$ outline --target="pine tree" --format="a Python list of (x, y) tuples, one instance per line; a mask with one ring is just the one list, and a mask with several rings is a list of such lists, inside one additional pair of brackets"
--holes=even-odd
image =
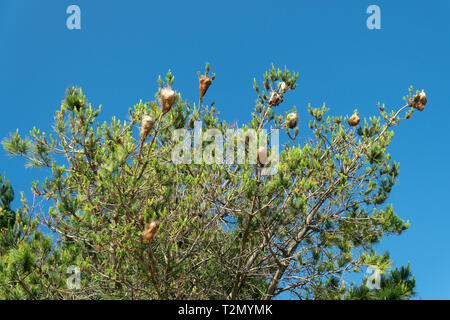
[[(32, 212), (24, 199), (22, 213), (29, 217), (28, 236), (19, 236), (13, 252), (2, 256), (2, 294), (8, 297), (102, 299), (271, 299), (286, 291), (301, 299), (340, 298), (345, 294), (336, 283), (343, 273), (360, 272), (365, 265), (373, 265), (386, 272), (390, 264), (389, 258), (376, 252), (373, 247), (384, 235), (401, 234), (410, 225), (395, 214), (392, 205), (386, 202), (399, 174), (399, 166), (386, 151), (393, 137), (393, 127), (412, 116), (418, 100), (422, 111), (426, 101), (410, 88), (403, 107), (389, 113), (379, 104), (380, 116), (365, 118), (356, 110), (343, 116), (328, 116), (326, 105), (299, 110), (294, 106), (284, 110), (284, 97), (297, 87), (298, 74), (272, 67), (261, 82), (254, 80), (256, 101), (251, 120), (242, 129), (244, 133), (254, 130), (261, 141), (268, 141), (268, 148), (255, 150), (255, 164), (247, 157), (243, 163), (210, 163), (206, 161), (178, 164), (172, 158), (175, 149), (180, 146), (174, 131), (183, 127), (193, 136), (196, 121), (202, 124), (202, 147), (207, 148), (213, 142), (204, 131), (211, 129), (226, 136), (229, 125), (220, 119), (214, 103), (204, 104), (216, 75), (209, 77), (210, 68), (207, 64), (205, 75), (199, 77), (199, 104), (191, 104), (181, 97), (170, 70), (164, 80), (159, 78), (159, 87), (154, 100), (138, 103), (129, 109), (129, 119), (124, 121), (114, 118), (108, 123), (99, 123), (101, 108), (93, 108), (80, 88), (70, 87), (55, 117), (54, 136), (32, 129), (29, 138), (23, 138), (18, 131), (3, 141), (4, 148), (12, 155), (26, 158), (30, 167), (51, 169), (51, 173), (45, 181), (32, 183), (34, 196), (47, 200), (48, 212)], [(412, 282), (395, 273), (385, 281), (384, 297), (407, 296), (409, 291), (394, 291), (403, 284), (412, 291)], [(71, 265), (80, 268), (82, 276), (81, 288), (75, 291), (66, 286), (63, 276)], [(276, 151), (271, 139), (275, 129), (280, 129), (288, 140)], [(274, 160), (267, 155), (280, 151), (276, 175), (264, 174)], [(309, 115), (310, 134), (299, 134), (298, 123)], [(54, 241), (50, 242), (36, 230), (37, 226), (47, 226)], [(16, 261), (21, 261), (22, 269), (11, 269)], [(248, 142), (241, 151), (252, 151)], [(210, 156), (218, 155), (217, 148)]]
[(0, 177), (0, 211), (1, 215), (0, 223), (1, 227), (0, 232), (0, 299), (41, 299), (56, 298), (55, 291), (52, 286), (63, 286), (65, 275), (57, 271), (51, 266), (55, 263), (59, 265), (59, 252), (55, 251), (52, 254), (52, 244), (51, 239), (38, 230), (39, 220), (33, 216), (33, 211), (28, 207), (26, 199), (22, 196), (22, 207), (14, 211), (11, 206), (14, 199), (14, 190), (5, 177), (2, 181)]
[(360, 286), (350, 289), (348, 293), (344, 295), (344, 299), (353, 300), (408, 300), (415, 296), (416, 292), (414, 291), (415, 285), (415, 280), (410, 270), (410, 266), (409, 263), (406, 267), (402, 266), (400, 269), (396, 268), (389, 273), (381, 275), (380, 284), (380, 289), (374, 289), (370, 290), (365, 284), (361, 284)]
[(14, 223), (15, 219), (15, 213), (11, 208), (11, 204), (14, 199), (14, 192), (11, 186), (5, 176), (4, 180), (0, 175), (0, 229), (6, 229), (11, 228)]

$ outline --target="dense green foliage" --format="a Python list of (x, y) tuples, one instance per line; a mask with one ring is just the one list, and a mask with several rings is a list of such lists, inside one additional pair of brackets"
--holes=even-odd
[(14, 199), (14, 192), (11, 186), (8, 181), (4, 178), (4, 184), (1, 176), (0, 179), (0, 229), (7, 229), (11, 228), (14, 223), (15, 218), (15, 214), (11, 207), (11, 204)]
[[(386, 113), (384, 105), (379, 105), (381, 116), (364, 119), (360, 126), (349, 125), (349, 116), (327, 116), (328, 108), (309, 108), (297, 114), (301, 120), (310, 114), (311, 135), (299, 134), (299, 129), (286, 127), (286, 114), (298, 112), (295, 106), (283, 115), (280, 111), (284, 96), (296, 88), (299, 75), (273, 68), (263, 77), (262, 88), (254, 81), (257, 99), (251, 121), (242, 130), (255, 129), (261, 139), (270, 138), (273, 129), (282, 129), (288, 141), (282, 145), (277, 175), (262, 175), (263, 166), (249, 163), (221, 164), (175, 164), (170, 156), (177, 142), (171, 138), (175, 129), (185, 128), (192, 133), (194, 121), (201, 121), (204, 130), (214, 127), (224, 134), (230, 125), (220, 120), (215, 107), (201, 104), (192, 106), (177, 93), (176, 102), (171, 106), (174, 76), (169, 72), (164, 82), (159, 78), (160, 87), (154, 101), (140, 102), (129, 110), (129, 119), (124, 121), (114, 118), (108, 123), (99, 124), (100, 108), (94, 110), (80, 88), (69, 88), (55, 118), (54, 133), (49, 135), (34, 128), (26, 140), (17, 132), (3, 142), (4, 147), (11, 155), (25, 157), (31, 167), (49, 169), (46, 181), (34, 182), (32, 189), (36, 199), (44, 199), (46, 210), (23, 201), (22, 208), (17, 210), (15, 226), (0, 220), (6, 226), (2, 232), (2, 258), (0, 268), (0, 294), (1, 298), (155, 299), (270, 299), (284, 292), (291, 292), (296, 298), (408, 298), (413, 292), (414, 282), (408, 280), (409, 270), (394, 271), (383, 283), (384, 287), (379, 293), (366, 292), (363, 287), (349, 290), (336, 281), (349, 272), (361, 272), (366, 265), (373, 265), (388, 273), (390, 263), (386, 256), (376, 253), (373, 247), (384, 235), (402, 233), (409, 225), (394, 213), (393, 206), (385, 203), (397, 179), (399, 166), (386, 151), (394, 134), (391, 128), (400, 122), (400, 114), (414, 99), (411, 88), (405, 105), (396, 112)], [(72, 290), (66, 283), (70, 265), (81, 269), (81, 288)], [(1, 202), (8, 213), (12, 212), (8, 206), (11, 199), (7, 197)], [(159, 226), (150, 237), (148, 232), (151, 221)], [(153, 120), (145, 123), (146, 131), (141, 128), (147, 115)], [(44, 235), (38, 227), (47, 229), (51, 239)], [(261, 129), (269, 129), (269, 135), (263, 136)], [(405, 116), (409, 118), (413, 111), (411, 107)]]
[(352, 288), (348, 293), (344, 295), (344, 299), (355, 300), (407, 300), (416, 295), (414, 290), (415, 286), (415, 280), (410, 271), (409, 264), (405, 267), (397, 268), (386, 274), (381, 275), (380, 284), (380, 290), (370, 290), (365, 284)]

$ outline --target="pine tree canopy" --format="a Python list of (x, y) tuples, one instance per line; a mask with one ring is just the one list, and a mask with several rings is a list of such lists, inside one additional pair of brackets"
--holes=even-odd
[[(48, 134), (34, 127), (26, 137), (20, 129), (3, 140), (4, 149), (12, 156), (26, 158), (26, 165), (44, 171), (47, 178), (32, 183), (33, 201), (21, 198), (21, 208), (10, 209), (14, 194), (7, 180), (0, 181), (0, 253), (0, 299), (268, 299), (287, 296), (298, 299), (408, 299), (414, 295), (415, 282), (408, 266), (392, 270), (390, 256), (376, 252), (375, 245), (386, 235), (400, 235), (410, 224), (397, 215), (388, 197), (398, 179), (399, 165), (388, 152), (396, 127), (424, 105), (421, 93), (410, 88), (405, 95), (403, 105), (390, 112), (380, 103), (375, 115), (366, 116), (353, 108), (339, 116), (333, 116), (325, 105), (299, 108), (285, 105), (285, 99), (298, 85), (298, 73), (272, 66), (263, 77), (253, 83), (256, 99), (250, 121), (239, 128), (242, 135), (252, 132), (267, 146), (253, 149), (247, 139), (241, 149), (227, 132), (236, 129), (218, 116), (220, 108), (215, 106), (207, 92), (216, 78), (207, 64), (205, 73), (199, 73), (199, 92), (195, 102), (185, 101), (171, 71), (157, 83), (154, 100), (139, 102), (129, 109), (129, 118), (101, 122), (101, 107), (92, 106), (80, 87), (70, 87), (54, 117), (53, 132)], [(377, 267), (381, 275), (380, 289), (370, 290), (364, 284), (345, 286), (342, 281), (351, 274), (364, 272), (368, 266)], [(244, 157), (233, 162), (217, 160), (229, 150)], [(191, 162), (177, 163), (173, 155), (181, 149), (180, 157)], [(198, 148), (203, 152), (199, 162), (194, 159)], [(219, 135), (223, 138), (219, 148), (214, 149)], [(275, 139), (278, 131), (280, 143), (277, 148)], [(309, 124), (301, 131), (299, 124)]]

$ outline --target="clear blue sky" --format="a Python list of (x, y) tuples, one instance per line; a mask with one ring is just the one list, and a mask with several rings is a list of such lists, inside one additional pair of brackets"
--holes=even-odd
[[(397, 129), (390, 153), (401, 164), (399, 180), (389, 200), (402, 218), (411, 220), (411, 228), (400, 237), (392, 237), (382, 242), (378, 249), (389, 249), (396, 265), (410, 263), (416, 277), (418, 295), (424, 299), (450, 299), (450, 210), (448, 204), (450, 188), (449, 156), (450, 104), (450, 42), (449, 1), (374, 1), (355, 0), (351, 1), (161, 1), (13, 0), (1, 0), (0, 5), (0, 100), (1, 116), (0, 139), (19, 128), (24, 134), (35, 126), (48, 131), (67, 86), (80, 85), (93, 105), (104, 104), (103, 118), (108, 119), (115, 115), (125, 120), (128, 108), (140, 100), (151, 100), (157, 87), (157, 76), (171, 69), (175, 75), (174, 87), (193, 103), (198, 97), (197, 71), (209, 60), (217, 77), (207, 96), (214, 99), (223, 118), (228, 121), (248, 119), (255, 99), (252, 89), (253, 76), (260, 79), (272, 62), (281, 67), (285, 65), (300, 73), (299, 86), (285, 101), (284, 109), (296, 104), (303, 127), (307, 121), (306, 105), (321, 106), (324, 101), (334, 114), (350, 114), (356, 106), (364, 117), (377, 114), (377, 101), (385, 102), (388, 108), (400, 106), (409, 85), (426, 90), (429, 102), (424, 112), (416, 114)], [(23, 190), (31, 199), (30, 182), (43, 177), (45, 173), (32, 169), (24, 169), (24, 161), (8, 158), (5, 151), (0, 151), (0, 174), (6, 174), (18, 193)], [(81, 30), (67, 30), (66, 25), (66, 9), (71, 3), (81, 7)], [(366, 8), (374, 3), (381, 8), (381, 30), (369, 30), (366, 26)]]

